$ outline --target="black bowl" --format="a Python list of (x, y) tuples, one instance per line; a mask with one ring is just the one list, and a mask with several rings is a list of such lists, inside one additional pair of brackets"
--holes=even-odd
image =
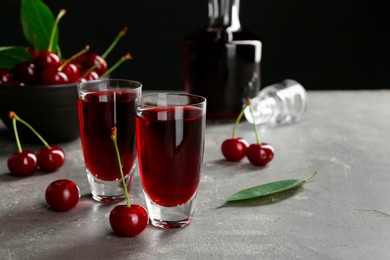
[[(4, 84), (0, 84), (0, 117), (1, 119), (13, 135), (12, 121), (8, 115), (10, 111), (14, 111), (18, 116), (30, 124), (47, 142), (52, 143), (68, 142), (79, 138), (79, 130), (77, 110), (77, 83), (72, 84), (54, 85), (14, 86)], [(25, 142), (36, 143), (41, 141), (26, 127), (22, 124), (18, 124), (18, 132), (21, 139)]]

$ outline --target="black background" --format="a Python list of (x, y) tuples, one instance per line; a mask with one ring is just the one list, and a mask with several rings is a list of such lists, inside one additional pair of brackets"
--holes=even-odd
[[(388, 50), (390, 45), (389, 34), (388, 9), (384, 7), (386, 1), (370, 0), (241, 0), (241, 24), (260, 36), (263, 42), (262, 75), (262, 86), (268, 85), (286, 78), (291, 78), (300, 82), (308, 89), (350, 89), (389, 88), (387, 77), (390, 71), (390, 63)], [(111, 65), (127, 52), (133, 54), (134, 60), (124, 63), (111, 77), (136, 79), (142, 82), (145, 90), (158, 89), (183, 89), (182, 80), (180, 42), (185, 35), (207, 24), (207, 0), (171, 0), (167, 1), (147, 0), (97, 0), (91, 1), (69, 0), (46, 0), (45, 2), (56, 16), (61, 8), (65, 8), (67, 13), (60, 22), (60, 45), (64, 56), (68, 57), (80, 50), (88, 43), (94, 51), (102, 53), (109, 45), (119, 31), (127, 25), (129, 32), (107, 59)], [(0, 46), (19, 45), (28, 45), (23, 36), (20, 20), (20, 0), (1, 0), (0, 33)]]

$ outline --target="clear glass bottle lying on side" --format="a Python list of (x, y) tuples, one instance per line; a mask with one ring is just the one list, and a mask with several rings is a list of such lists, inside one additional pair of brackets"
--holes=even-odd
[[(256, 124), (264, 124), (279, 125), (295, 123), (300, 120), (306, 109), (308, 100), (307, 93), (303, 86), (294, 80), (290, 79), (287, 79), (283, 81), (263, 88), (257, 96), (253, 98), (251, 103)], [(253, 118), (248, 107), (245, 111), (245, 116), (248, 122), (253, 123)]]

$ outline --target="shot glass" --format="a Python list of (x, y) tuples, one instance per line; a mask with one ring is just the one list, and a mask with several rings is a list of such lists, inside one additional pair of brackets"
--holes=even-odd
[(140, 82), (121, 79), (102, 79), (98, 80), (81, 82), (78, 86), (78, 114), (82, 147), (88, 180), (90, 185), (92, 196), (95, 200), (102, 202), (115, 202), (125, 198), (118, 161), (114, 145), (111, 136), (111, 128), (117, 127), (117, 139), (118, 147), (121, 158), (121, 162), (128, 189), (130, 189), (135, 169), (137, 155), (136, 151), (135, 134), (135, 99), (141, 95), (142, 84)]
[(183, 227), (191, 223), (197, 197), (203, 159), (206, 115), (206, 98), (199, 96), (187, 94), (158, 93), (144, 95), (136, 99), (136, 134), (138, 157), (138, 163), (144, 193), (151, 224), (165, 229)]

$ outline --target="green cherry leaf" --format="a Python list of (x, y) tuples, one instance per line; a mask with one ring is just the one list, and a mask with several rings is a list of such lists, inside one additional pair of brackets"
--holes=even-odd
[(281, 180), (264, 184), (246, 189), (240, 191), (234, 194), (227, 198), (228, 202), (238, 201), (250, 199), (258, 198), (275, 194), (289, 190), (300, 186), (314, 178), (318, 171), (315, 171), (311, 176), (305, 179), (291, 179)]
[[(55, 19), (53, 14), (47, 5), (40, 0), (22, 0), (21, 11), (21, 21), (24, 35), (28, 42), (35, 48), (39, 50), (47, 50), (49, 46), (51, 32), (54, 24)], [(58, 29), (53, 42), (53, 50), (58, 50)]]
[(0, 68), (11, 69), (15, 67), (18, 64), (23, 61), (31, 60), (31, 56), (29, 52), (27, 51), (25, 47), (15, 46), (9, 46), (7, 47), (0, 47)]

